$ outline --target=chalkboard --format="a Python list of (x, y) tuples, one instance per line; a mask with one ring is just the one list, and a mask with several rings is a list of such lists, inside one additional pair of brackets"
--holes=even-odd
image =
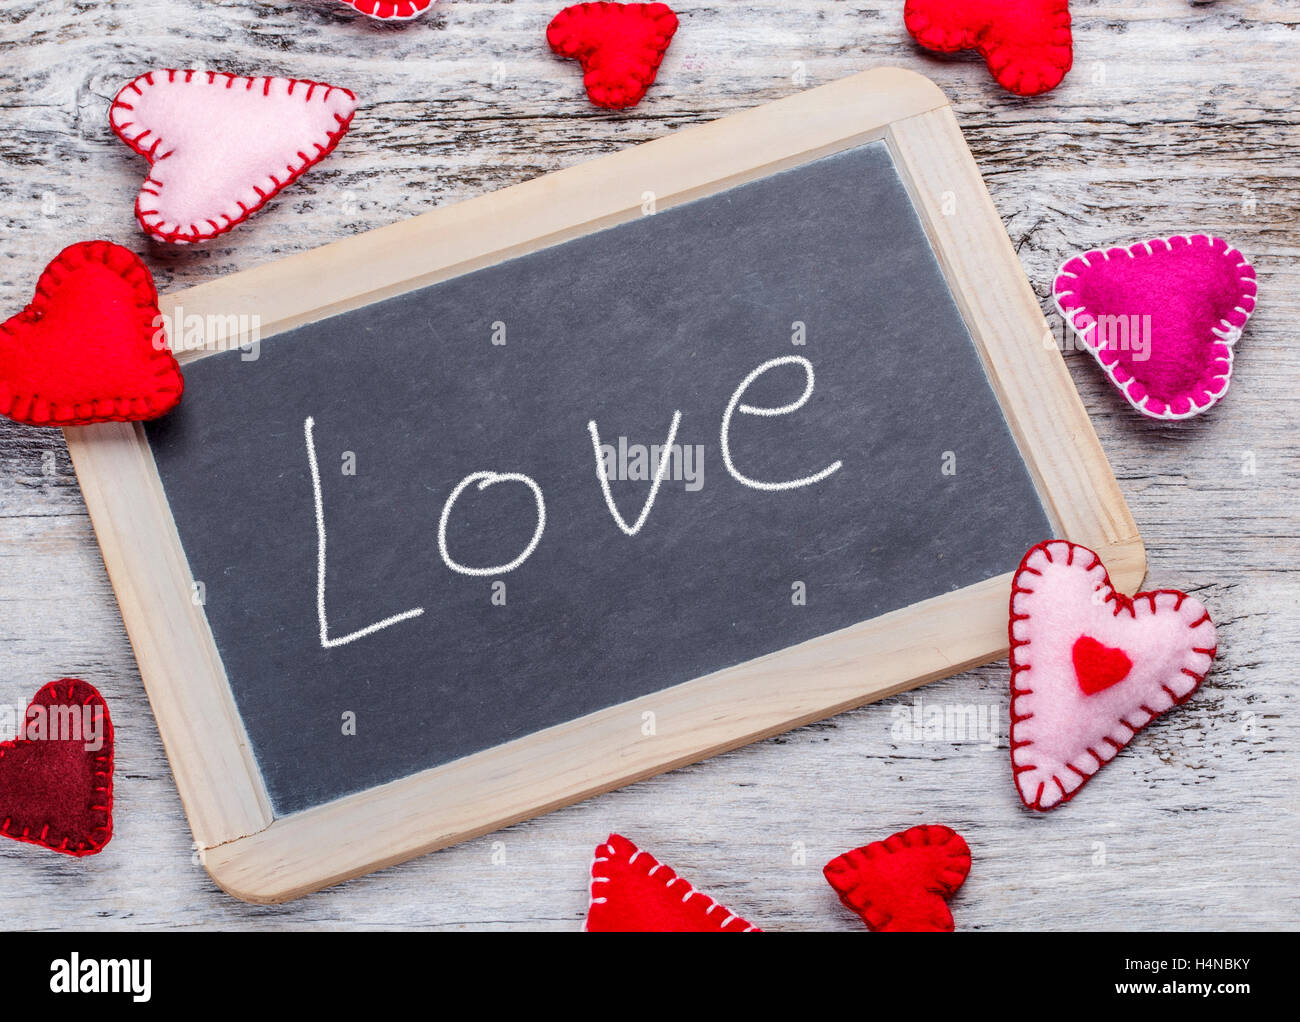
[[(638, 220), (282, 334), (263, 343), (256, 361), (233, 349), (188, 366), (184, 403), (147, 433), (230, 685), (277, 813), (299, 811), (721, 669), (1014, 569), (1025, 549), (1053, 532), (919, 219), (883, 142), (876, 142)], [(532, 555), (514, 571), (472, 576), (449, 568), (439, 551), (439, 521), (448, 497), (464, 477), (483, 471), (526, 474), (541, 490), (546, 522)], [(535, 495), (525, 482), (464, 489), (450, 510), (444, 545), (458, 566), (509, 565), (538, 529)], [(305, 423), (311, 416), (327, 538), (327, 627), (337, 637), (418, 607), (424, 613), (339, 646), (322, 647), (317, 616), (318, 540)], [(745, 480), (789, 482), (841, 465), (818, 482), (782, 490), (755, 489), (730, 473), (721, 452), (721, 418), (743, 379), (777, 358), (743, 393), (745, 406), (788, 407), (814, 382), (804, 406), (785, 415), (732, 414), (728, 454)], [(664, 476), (641, 530), (629, 537), (605, 503), (588, 421), (596, 420), (611, 497), (630, 528), (646, 503), (657, 464), (649, 447), (663, 444), (677, 410), (676, 454), (659, 460)]]
[[(1015, 254), (942, 93), (921, 75), (882, 68), (159, 299), (187, 384), (182, 405), (163, 421), (68, 428), (68, 445), (204, 865), (225, 891), (259, 903), (286, 899), (988, 661), (1006, 653), (1007, 585), (1024, 550), (1050, 535), (1087, 545), (1104, 558), (1117, 589), (1133, 592), (1145, 570), (1142, 543)], [(260, 328), (250, 352), (230, 345), (229, 323)]]

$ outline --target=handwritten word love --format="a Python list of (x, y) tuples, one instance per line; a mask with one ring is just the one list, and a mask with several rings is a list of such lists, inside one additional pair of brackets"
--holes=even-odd
[[(447, 497), (442, 508), (437, 535), (438, 548), (444, 564), (453, 572), (472, 577), (496, 577), (516, 570), (536, 551), (546, 527), (546, 506), (543, 490), (533, 478), (518, 472), (497, 472), (484, 470), (465, 475)], [(536, 523), (530, 541), (518, 555), (508, 562), (490, 566), (470, 566), (455, 560), (448, 546), (448, 523), (457, 500), (471, 486), (480, 491), (502, 483), (514, 483), (529, 488), (535, 504)], [(793, 479), (776, 481), (755, 479), (741, 471), (735, 463), (729, 434), (735, 414), (765, 417), (787, 416), (801, 409), (812, 396), (816, 380), (811, 362), (802, 356), (784, 356), (764, 362), (747, 375), (732, 394), (721, 419), (720, 446), (724, 464), (730, 476), (745, 487), (766, 492), (788, 491), (815, 485), (837, 472), (843, 466), (839, 459), (812, 474)], [(317, 533), (317, 613), (321, 648), (329, 649), (342, 646), (423, 614), (424, 607), (414, 607), (342, 636), (330, 637), (326, 608), (327, 538), (320, 475), (314, 439), (314, 419), (308, 415), (304, 423), (304, 435), (313, 488)], [(635, 537), (648, 521), (670, 460), (659, 457), (649, 491), (637, 518), (630, 525), (614, 502), (606, 469), (598, 425), (594, 419), (588, 422), (598, 482), (607, 507), (618, 528), (628, 537)], [(800, 366), (805, 375), (805, 385), (799, 397), (788, 404), (772, 407), (744, 403), (744, 396), (759, 378), (771, 370), (788, 365)], [(662, 451), (673, 449), (681, 419), (681, 410), (674, 411)]]

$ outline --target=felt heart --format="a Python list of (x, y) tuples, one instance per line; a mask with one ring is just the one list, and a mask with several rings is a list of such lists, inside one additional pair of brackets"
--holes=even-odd
[(1057, 86), (1072, 66), (1072, 38), (1068, 0), (907, 0), (904, 10), (905, 26), (922, 47), (939, 52), (953, 52), (972, 48), (982, 56), (998, 83), (1013, 93), (1028, 96), (1045, 92)]
[(33, 699), (24, 716), (19, 738), (0, 744), (0, 835), (78, 857), (98, 853), (112, 837), (112, 780), (114, 741), (109, 710), (97, 689), (82, 680), (65, 678), (45, 685)]
[(1094, 250), (1067, 260), (1054, 279), (1053, 294), (1060, 312), (1132, 406), (1147, 416), (1162, 419), (1184, 419), (1209, 409), (1227, 393), (1233, 366), (1233, 347), (1254, 310), (1257, 292), (1254, 268), (1223, 239), (1204, 235), (1152, 239), (1123, 248)]
[(1132, 661), (1123, 651), (1105, 646), (1090, 636), (1080, 636), (1072, 648), (1072, 660), (1077, 680), (1085, 694), (1092, 694), (1107, 688), (1123, 679), (1131, 669)]
[(372, 18), (379, 20), (409, 20), (419, 16), (433, 4), (436, 0), (338, 0), (342, 3)]
[(946, 901), (963, 885), (972, 864), (969, 849), (963, 838), (946, 826), (926, 825), (911, 828), (834, 858), (823, 868), (825, 877), (847, 908), (859, 915), (870, 930), (881, 932), (953, 932), (955, 923)]
[(37, 283), (32, 304), (0, 326), (0, 413), (29, 425), (66, 426), (108, 421), (142, 420), (162, 415), (176, 405), (183, 391), (183, 377), (167, 346), (153, 281), (146, 267), (132, 252), (105, 241), (76, 243), (59, 254), (46, 268)]
[[(1028, 808), (1046, 811), (1069, 800), (1151, 720), (1190, 697), (1209, 670), (1216, 652), (1215, 628), (1204, 605), (1182, 592), (1166, 590), (1141, 593), (1132, 598), (1116, 592), (1099, 557), (1088, 548), (1060, 540), (1035, 545), (1025, 556), (1013, 580), (1010, 607), (1011, 720), (1010, 743), (1013, 774), (1022, 800)], [(1079, 670), (1081, 643), (1084, 669)]]
[(552, 20), (547, 30), (548, 43), (554, 52), (564, 58), (578, 60), (584, 72), (584, 84), (591, 102), (601, 107), (620, 109), (637, 105), (654, 81), (660, 64), (678, 26), (678, 18), (664, 3), (635, 3), (593, 2), (578, 4), (564, 9)]
[(240, 223), (332, 151), (349, 127), (357, 102), (350, 90), (312, 81), (269, 77), (249, 78), (221, 72), (165, 69), (147, 72), (120, 89), (109, 111), (111, 129), (132, 149), (149, 160), (151, 168), (136, 201), (136, 216), (143, 229), (157, 240), (182, 244), (212, 239)]
[(585, 929), (590, 932), (757, 932), (757, 928), (731, 912), (712, 898), (696, 890), (670, 868), (620, 835), (610, 834), (606, 843), (597, 848), (591, 869), (591, 895)]

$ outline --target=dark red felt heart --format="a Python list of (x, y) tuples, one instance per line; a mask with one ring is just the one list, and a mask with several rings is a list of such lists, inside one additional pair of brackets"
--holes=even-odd
[(1072, 67), (1072, 38), (1068, 0), (906, 0), (904, 18), (907, 29), (921, 46), (942, 53), (974, 48), (982, 57), (999, 84), (1019, 95), (1033, 95), (1053, 89)]
[(112, 837), (113, 729), (108, 709), (100, 693), (84, 680), (67, 678), (47, 684), (36, 694), (23, 717), (19, 738), (0, 744), (0, 835), (80, 857), (98, 853)]
[(0, 325), (0, 414), (31, 425), (65, 426), (107, 421), (146, 420), (166, 413), (180, 400), (184, 384), (179, 367), (168, 349), (151, 274), (132, 252), (102, 240), (70, 245), (51, 262), (38, 280), (33, 301), (21, 312)]
[(551, 21), (547, 31), (547, 40), (553, 51), (562, 57), (579, 60), (584, 72), (584, 84), (591, 102), (601, 107), (620, 109), (637, 105), (654, 81), (660, 64), (678, 26), (678, 18), (664, 3), (636, 3), (592, 2), (578, 4), (564, 9)]
[(1085, 635), (1077, 639), (1072, 649), (1072, 659), (1077, 679), (1083, 692), (1090, 695), (1103, 690), (1117, 683), (1127, 676), (1132, 667), (1132, 661), (1123, 650), (1106, 646), (1090, 636)]
[(963, 885), (972, 864), (969, 849), (963, 838), (946, 826), (917, 826), (839, 856), (825, 865), (823, 873), (846, 907), (858, 914), (871, 930), (881, 932), (952, 932), (955, 924), (946, 901)]

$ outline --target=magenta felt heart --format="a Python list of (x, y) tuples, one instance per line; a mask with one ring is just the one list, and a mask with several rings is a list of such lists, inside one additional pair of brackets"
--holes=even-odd
[(1052, 292), (1060, 312), (1132, 406), (1150, 418), (1183, 419), (1203, 412), (1218, 402), (1228, 390), (1233, 366), (1233, 348), (1255, 307), (1256, 286), (1254, 269), (1240, 252), (1222, 239), (1205, 235), (1153, 239), (1122, 248), (1089, 251), (1065, 261), (1055, 279)]
[(1190, 697), (1209, 670), (1216, 652), (1216, 630), (1205, 607), (1194, 598), (1172, 589), (1142, 593), (1130, 598), (1114, 590), (1099, 556), (1085, 547), (1061, 540), (1038, 544), (1026, 554), (1012, 583), (1009, 632), (1011, 652), (1011, 759), (1016, 786), (1026, 807), (1046, 811), (1069, 800), (1151, 720)]

